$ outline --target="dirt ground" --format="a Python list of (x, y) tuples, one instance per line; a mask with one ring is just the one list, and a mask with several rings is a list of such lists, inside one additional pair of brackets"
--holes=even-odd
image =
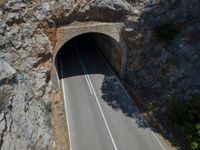
[(55, 140), (54, 146), (54, 150), (69, 150), (69, 140), (67, 127), (66, 116), (64, 106), (64, 101), (61, 90), (60, 92), (55, 93), (52, 99), (52, 110), (53, 118), (54, 126), (53, 124), (54, 136), (54, 142)]

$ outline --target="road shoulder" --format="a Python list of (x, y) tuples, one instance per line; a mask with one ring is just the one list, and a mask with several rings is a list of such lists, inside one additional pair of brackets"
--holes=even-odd
[(69, 140), (67, 126), (66, 115), (64, 107), (64, 100), (63, 95), (61, 91), (57, 91), (53, 96), (52, 101), (52, 110), (53, 118), (54, 126), (53, 124), (54, 138), (54, 142), (55, 140), (54, 146), (54, 150), (69, 150)]

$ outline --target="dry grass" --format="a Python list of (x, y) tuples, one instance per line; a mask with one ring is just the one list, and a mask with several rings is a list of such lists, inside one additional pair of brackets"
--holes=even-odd
[(66, 119), (64, 105), (64, 100), (62, 94), (62, 92), (58, 92), (54, 94), (52, 101), (52, 109), (54, 125), (53, 126), (54, 134), (55, 146), (54, 150), (69, 150), (69, 139), (68, 135)]
[(2, 7), (6, 2), (6, 0), (0, 0), (0, 7)]

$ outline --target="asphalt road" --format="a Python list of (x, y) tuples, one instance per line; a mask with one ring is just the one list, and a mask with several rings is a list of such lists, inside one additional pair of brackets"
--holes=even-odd
[(94, 45), (83, 39), (79, 39), (74, 42), (72, 42), (63, 48), (63, 52), (60, 56), (59, 59), (63, 89), (65, 101), (65, 106), (68, 124), (70, 140), (70, 148), (74, 150), (163, 150), (164, 146), (155, 133), (152, 132), (141, 116), (137, 108), (135, 107), (133, 102), (127, 94), (112, 70), (103, 58), (98, 52)]

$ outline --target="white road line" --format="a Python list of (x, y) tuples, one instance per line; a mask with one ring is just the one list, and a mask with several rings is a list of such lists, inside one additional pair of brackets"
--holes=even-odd
[(88, 78), (90, 77), (86, 74), (87, 75), (84, 75), (89, 88), (91, 94), (93, 95), (92, 89)]
[[(85, 66), (86, 65), (82, 65), (85, 63), (82, 64), (81, 62), (81, 66), (85, 74), (85, 77), (87, 81), (87, 83), (91, 91), (91, 94), (93, 94), (92, 88), (92, 84), (89, 76), (87, 72), (84, 71), (87, 70)], [(80, 54), (79, 53), (79, 58), (81, 58)]]
[[(68, 115), (69, 115), (67, 107), (67, 103), (66, 102), (68, 98), (68, 96), (65, 91), (66, 91), (65, 88), (64, 83), (64, 79), (62, 78), (61, 80), (62, 89), (63, 91), (64, 101), (64, 105), (66, 113), (66, 115), (67, 125), (69, 138), (70, 150), (72, 150), (72, 144), (70, 130), (70, 125)], [(59, 59), (60, 66), (61, 66), (62, 66), (61, 60), (61, 56), (59, 54), (59, 57), (60, 61)], [(62, 77), (63, 77), (63, 72), (62, 68), (60, 67), (61, 74)]]
[[(113, 70), (112, 70), (103, 56), (99, 51), (99, 49), (95, 46), (97, 45), (93, 44), (97, 52), (103, 60), (109, 69), (112, 73), (114, 75), (115, 75), (116, 80), (118, 81), (121, 86), (123, 90), (130, 100), (132, 100), (132, 99), (127, 92), (122, 84), (118, 78), (115, 74)], [(142, 115), (141, 116), (143, 119), (143, 120), (150, 129), (151, 132), (156, 140), (159, 144), (161, 146), (162, 150), (166, 150), (162, 142), (158, 137), (152, 130), (150, 127), (150, 126), (146, 120), (145, 120)], [(136, 110), (139, 112), (141, 112), (139, 110), (135, 105)]]
[[(102, 108), (100, 104), (97, 96), (92, 83), (89, 76), (88, 77), (88, 78), (92, 88), (92, 90), (94, 94), (95, 99), (97, 103), (103, 119), (107, 130), (109, 134), (111, 140), (114, 148), (115, 150), (119, 150), (118, 149), (115, 142), (110, 130), (104, 114)], [(76, 49), (79, 59), (79, 60), (81, 64), (82, 68), (86, 75), (87, 74), (88, 76), (88, 73), (84, 63), (79, 52), (77, 48)]]

